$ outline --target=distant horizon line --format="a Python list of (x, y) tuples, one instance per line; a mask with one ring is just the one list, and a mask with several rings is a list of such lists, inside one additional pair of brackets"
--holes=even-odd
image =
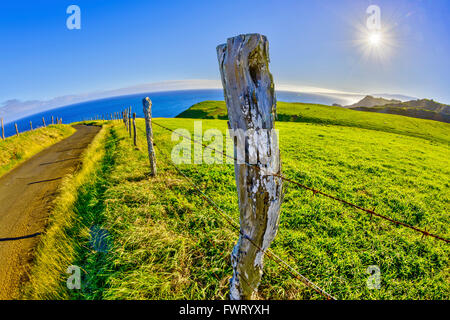
[[(222, 84), (220, 80), (192, 79), (188, 80), (174, 80), (142, 84), (109, 90), (96, 91), (88, 93), (59, 96), (48, 100), (31, 100), (23, 101), (16, 99), (11, 99), (4, 101), (0, 107), (0, 117), (4, 117), (6, 123), (35, 114), (55, 109), (87, 102), (123, 96), (148, 93), (202, 90), (222, 90)], [(399, 94), (369, 94), (336, 90), (310, 86), (303, 86), (281, 83), (275, 86), (277, 91), (323, 95), (332, 98), (348, 100), (348, 104), (354, 103), (361, 97), (368, 95), (383, 95), (391, 98), (395, 97), (401, 100), (412, 100), (417, 98)]]

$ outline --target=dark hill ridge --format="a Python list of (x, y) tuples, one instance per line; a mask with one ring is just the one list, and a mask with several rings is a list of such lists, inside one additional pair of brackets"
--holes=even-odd
[(406, 108), (404, 107), (411, 108), (422, 109), (436, 112), (441, 113), (449, 114), (450, 116), (450, 106), (436, 102), (432, 100), (426, 99), (421, 99), (419, 100), (413, 100), (401, 103), (398, 103), (390, 104), (390, 107)]
[(402, 102), (399, 100), (393, 99), (389, 100), (384, 98), (379, 97), (375, 97), (368, 95), (366, 97), (354, 104), (346, 106), (346, 108), (366, 107), (370, 107), (379, 106), (390, 104), (397, 104)]
[(439, 121), (450, 123), (450, 106), (433, 101), (429, 99), (420, 99), (403, 102), (396, 100), (389, 100), (381, 98), (375, 98), (371, 96), (367, 96), (360, 101), (352, 105), (346, 107), (354, 110), (363, 111), (383, 113), (394, 114), (417, 118)]

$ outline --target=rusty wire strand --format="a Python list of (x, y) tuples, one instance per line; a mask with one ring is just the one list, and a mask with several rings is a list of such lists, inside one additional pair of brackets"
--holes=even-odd
[(271, 174), (267, 176), (275, 176), (280, 178), (286, 181), (294, 184), (302, 188), (313, 192), (313, 194), (319, 194), (332, 199), (340, 202), (365, 212), (372, 216), (376, 216), (380, 218), (413, 230), (422, 233), (423, 236), (429, 236), (448, 243), (450, 242), (450, 240), (444, 238), (440, 236), (421, 229), (405, 223), (393, 219), (381, 214), (377, 213), (373, 210), (367, 209), (347, 201), (331, 195), (325, 193), (321, 191), (304, 185), (298, 182), (278, 174)]

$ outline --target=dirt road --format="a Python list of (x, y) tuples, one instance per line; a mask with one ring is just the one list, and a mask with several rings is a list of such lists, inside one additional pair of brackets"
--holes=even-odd
[[(52, 202), (55, 197), (63, 176), (76, 170), (80, 164), (80, 155), (89, 144), (101, 128), (94, 126), (74, 126), (77, 130), (73, 135), (44, 150), (0, 178), (0, 299), (13, 299), (18, 298), (18, 290), (20, 283), (26, 279), (26, 273), (32, 258), (33, 249), (39, 241), (39, 235), (33, 236), (31, 235), (44, 231)], [(32, 237), (17, 240), (8, 240), (4, 238), (16, 238), (26, 236)]]

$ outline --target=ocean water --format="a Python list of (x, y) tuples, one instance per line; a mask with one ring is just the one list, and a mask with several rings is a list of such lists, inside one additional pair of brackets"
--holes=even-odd
[[(143, 112), (142, 99), (147, 96), (152, 100), (152, 117), (174, 117), (194, 104), (206, 100), (224, 100), (223, 94), (223, 90), (215, 89), (206, 89), (202, 90), (190, 90), (144, 93), (114, 97), (74, 104), (46, 111), (22, 118), (5, 124), (5, 136), (11, 136), (15, 134), (15, 130), (14, 123), (17, 123), (19, 132), (27, 131), (31, 128), (29, 122), (32, 121), (33, 129), (43, 125), (42, 118), (44, 117), (47, 125), (51, 123), (51, 116), (62, 118), (63, 123), (70, 123), (85, 120), (92, 118), (104, 116), (109, 118), (110, 114), (116, 112), (120, 112), (128, 107), (132, 106), (132, 112), (136, 112), (137, 117), (143, 117)], [(323, 95), (281, 91), (277, 91), (277, 101), (294, 102), (300, 102), (326, 104), (330, 105), (336, 102), (340, 103), (339, 99)]]

